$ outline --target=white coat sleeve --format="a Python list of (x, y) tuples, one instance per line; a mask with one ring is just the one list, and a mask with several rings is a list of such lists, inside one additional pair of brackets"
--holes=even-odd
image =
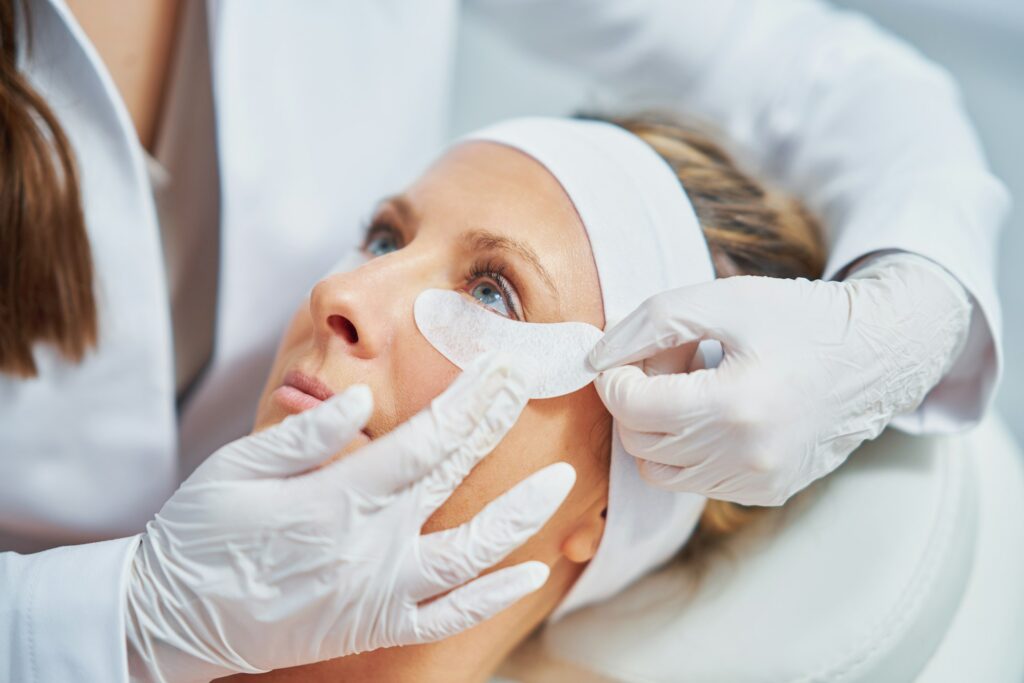
[(628, 110), (667, 106), (693, 114), (721, 129), (744, 150), (748, 163), (799, 194), (827, 225), (830, 254), (825, 277), (838, 278), (857, 258), (884, 250), (912, 251), (939, 263), (963, 285), (974, 303), (969, 337), (956, 362), (915, 413), (898, 417), (894, 425), (907, 431), (940, 433), (962, 429), (978, 421), (991, 401), (1001, 369), (1001, 317), (994, 278), (997, 235), (1009, 208), (1009, 194), (989, 170), (960, 100), (959, 91), (945, 71), (858, 14), (838, 10), (818, 0), (650, 0), (625, 3), (593, 3), (586, 0), (476, 0), (476, 8), (535, 51), (583, 70)]
[(139, 539), (133, 537), (89, 544), (63, 547), (29, 555), (10, 552), (0, 553), (0, 679), (25, 683), (50, 683), (68, 681), (101, 681), (115, 683), (128, 681), (124, 608), (128, 573)]

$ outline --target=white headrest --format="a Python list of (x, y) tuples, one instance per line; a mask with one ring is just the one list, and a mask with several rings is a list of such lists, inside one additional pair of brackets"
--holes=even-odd
[(772, 682), (777, 681), (837, 681), (863, 683), (875, 681), (911, 681), (934, 653), (958, 609), (971, 567), (978, 522), (977, 480), (971, 445), (961, 437), (917, 438), (890, 431), (857, 451), (841, 469), (731, 543), (725, 552), (714, 555), (703, 580), (696, 583), (693, 571), (676, 564), (648, 577), (606, 603), (587, 608), (549, 626), (508, 662), (506, 675), (516, 680), (541, 680), (537, 671), (554, 671), (571, 680)]

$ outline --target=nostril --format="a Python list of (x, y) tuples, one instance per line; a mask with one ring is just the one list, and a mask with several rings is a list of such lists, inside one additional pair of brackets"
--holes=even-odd
[(353, 323), (345, 317), (340, 315), (330, 315), (327, 322), (334, 332), (346, 340), (349, 344), (355, 344), (359, 341), (358, 333)]

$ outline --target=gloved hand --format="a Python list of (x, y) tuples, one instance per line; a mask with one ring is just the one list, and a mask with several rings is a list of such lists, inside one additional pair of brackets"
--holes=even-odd
[[(466, 372), (425, 410), (393, 432), (320, 469), (315, 469), (357, 435), (371, 414), (372, 398), (367, 387), (355, 387), (315, 408), (289, 418), (269, 430), (238, 440), (217, 451), (185, 481), (147, 528), (131, 568), (127, 606), (129, 666), (132, 679), (178, 681), (206, 680), (235, 672), (257, 672), (318, 661), (382, 647), (420, 643), (444, 638), (481, 622), (542, 585), (549, 574), (545, 563), (527, 562), (472, 580), (540, 529), (565, 498), (575, 481), (573, 467), (561, 462), (539, 471), (487, 506), (476, 518), (457, 528), (421, 535), (421, 526), (515, 422), (527, 400), (524, 387), (503, 363), (492, 356)], [(424, 606), (419, 603), (454, 590)]]
[[(914, 410), (949, 369), (967, 339), (971, 306), (963, 286), (943, 269), (924, 258), (905, 253), (891, 253), (870, 260), (845, 281), (808, 281), (739, 276), (656, 295), (608, 332), (590, 355), (591, 365), (604, 372), (596, 380), (597, 391), (616, 420), (624, 448), (640, 460), (641, 475), (657, 486), (745, 504), (779, 505), (813, 481), (837, 468), (862, 441), (876, 437), (895, 415)], [(724, 347), (724, 358), (718, 368), (652, 376), (630, 363), (653, 358), (658, 352), (702, 339), (717, 339)]]

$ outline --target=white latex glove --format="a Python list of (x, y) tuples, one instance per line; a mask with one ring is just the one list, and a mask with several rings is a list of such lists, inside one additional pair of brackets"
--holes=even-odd
[[(624, 448), (640, 460), (641, 473), (649, 482), (662, 487), (745, 504), (780, 505), (805, 486), (837, 468), (862, 441), (877, 437), (895, 415), (914, 410), (952, 365), (967, 338), (971, 305), (961, 284), (933, 262), (905, 252), (877, 256), (843, 282), (795, 280), (740, 276), (655, 295), (607, 333), (591, 354), (591, 364), (603, 372), (596, 381), (597, 391), (616, 420)], [(705, 339), (717, 339), (723, 344), (724, 358), (717, 368), (648, 377), (639, 367), (624, 364), (651, 358), (661, 351)]]
[(238, 440), (214, 453), (177, 491), (147, 528), (131, 569), (127, 614), (130, 672), (135, 680), (200, 681), (236, 672), (256, 672), (314, 662), (378, 648), (439, 640), (479, 623), (541, 586), (549, 574), (545, 563), (526, 562), (471, 581), (539, 530), (566, 497), (576, 478), (572, 466), (561, 462), (543, 469), (491, 503), (471, 521), (451, 530), (420, 535), (421, 526), (515, 422), (527, 400), (524, 387), (502, 362), (492, 356), (465, 373), (427, 409), (386, 436), (321, 469), (313, 470), (357, 435), (371, 414), (372, 398), (367, 387), (355, 387), (313, 409), (291, 417), (269, 430)]

